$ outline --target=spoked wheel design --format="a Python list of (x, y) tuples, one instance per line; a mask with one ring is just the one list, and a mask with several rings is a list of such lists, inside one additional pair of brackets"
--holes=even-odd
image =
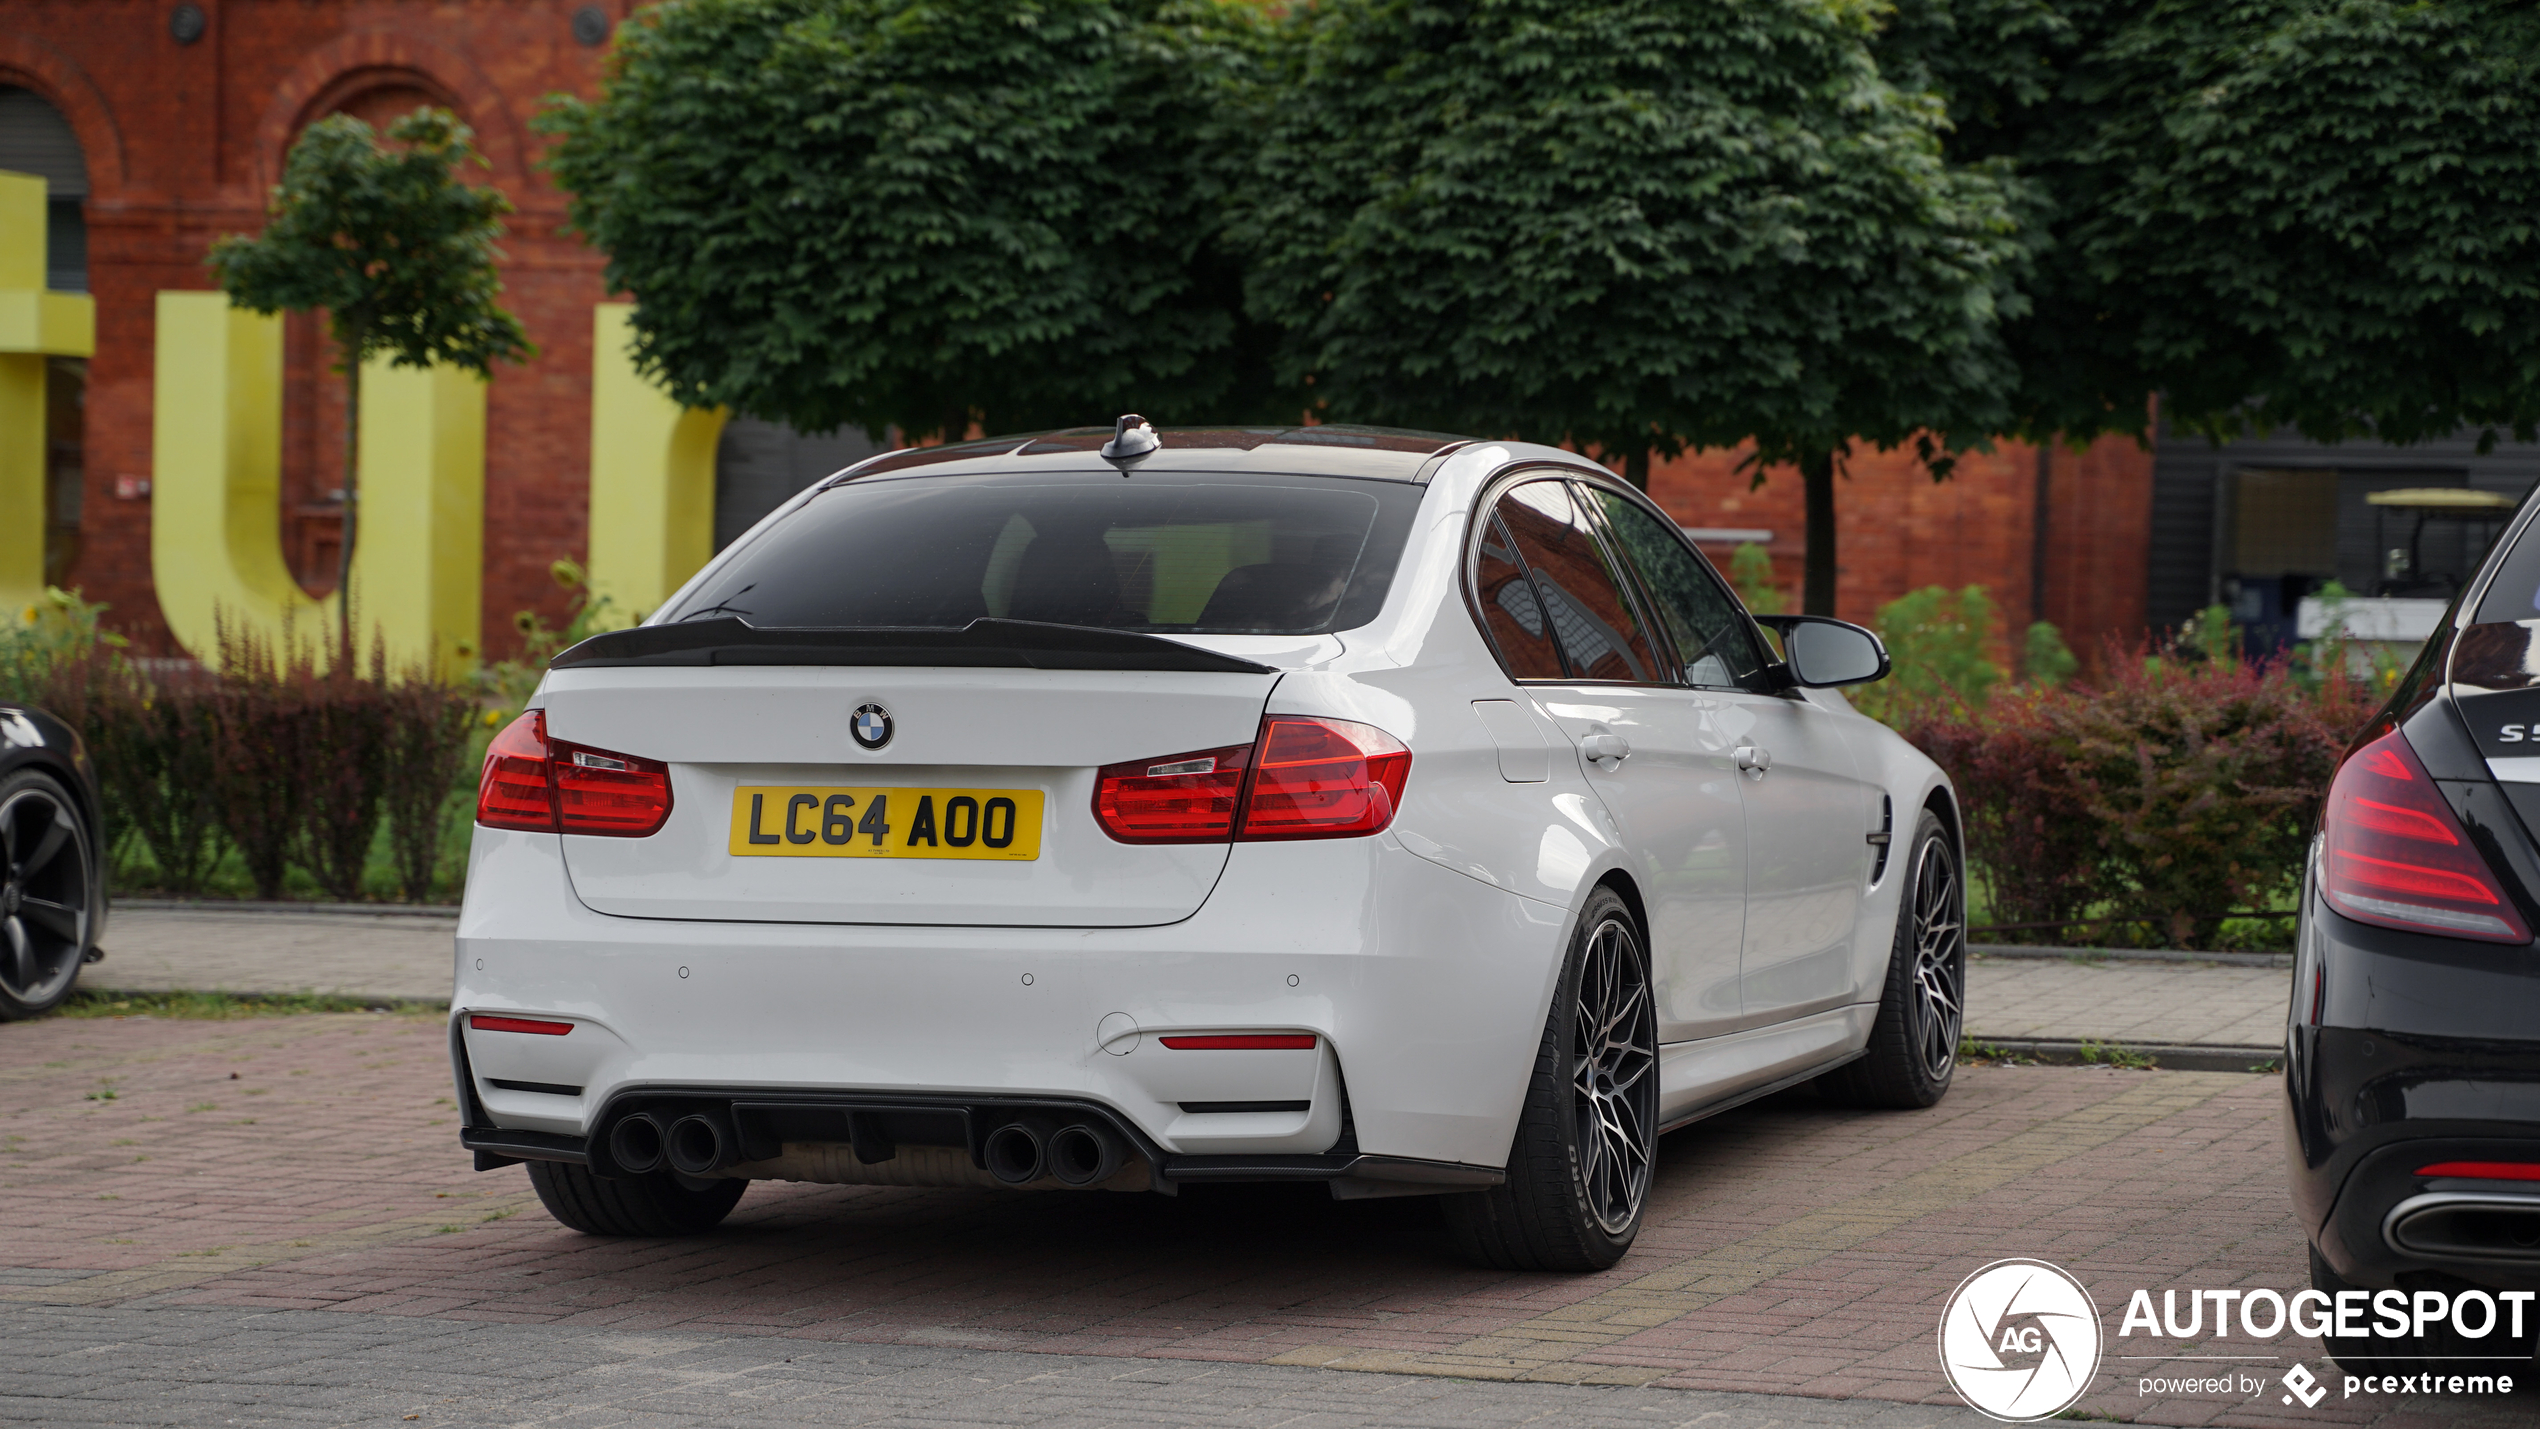
[(1946, 843), (1938, 839), (1923, 841), (1918, 849), (1908, 917), (1913, 947), (1913, 999), (1915, 1043), (1926, 1075), (1945, 1081), (1952, 1069), (1963, 1025), (1965, 946), (1959, 879)]
[(1572, 1029), (1571, 1094), (1579, 1169), (1586, 1212), (1607, 1235), (1617, 1235), (1634, 1224), (1650, 1185), (1656, 1105), (1654, 1014), (1644, 964), (1630, 926), (1620, 918), (1608, 918), (1593, 929), (1584, 951)]
[(89, 844), (82, 829), (79, 811), (50, 779), (24, 777), (0, 786), (0, 1012), (22, 1014), (46, 1010), (67, 993), (88, 948), (95, 889)]

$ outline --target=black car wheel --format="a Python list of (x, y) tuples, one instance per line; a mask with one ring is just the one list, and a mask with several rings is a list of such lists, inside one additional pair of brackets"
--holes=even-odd
[(1501, 1187), (1442, 1198), (1449, 1228), (1460, 1250), (1473, 1260), (1501, 1269), (1592, 1271), (1612, 1266), (1628, 1250), (1641, 1224), (1653, 1175), (1658, 1106), (1656, 1027), (1646, 952), (1630, 910), (1611, 890), (1599, 889), (1588, 898), (1558, 983)]
[(1963, 1025), (1966, 958), (1964, 892), (1953, 843), (1938, 816), (1928, 809), (1921, 813), (1903, 867), (1908, 878), (1881, 1000), (1865, 1055), (1816, 1080), (1820, 1094), (1847, 1105), (1919, 1109), (1938, 1103), (1950, 1086)]
[(56, 1006), (70, 993), (91, 943), (98, 914), (99, 883), (94, 868), (95, 844), (78, 803), (48, 773), (24, 769), (0, 780), (0, 1021), (35, 1016)]

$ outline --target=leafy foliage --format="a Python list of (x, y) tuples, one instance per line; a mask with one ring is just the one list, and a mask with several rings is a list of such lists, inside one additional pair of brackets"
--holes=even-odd
[(535, 352), (518, 320), (499, 305), (495, 241), (510, 205), (499, 192), (458, 182), (460, 166), (485, 163), (473, 148), (471, 132), (446, 111), (423, 107), (391, 124), (386, 148), (366, 123), (350, 115), (333, 115), (310, 126), (292, 146), (260, 236), (225, 236), (214, 243), (208, 260), (234, 305), (260, 312), (326, 310), (347, 397), (343, 460), (345, 505), (339, 560), (338, 665), (354, 665), (352, 573), (358, 536), (360, 394), (363, 363), (383, 353), (397, 366), (453, 365), (487, 375), (497, 360), (522, 361)]
[(1936, 712), (1980, 710), (2005, 673), (1987, 654), (2001, 615), (1983, 586), (1970, 585), (1955, 593), (1937, 585), (1913, 591), (1880, 607), (1874, 624), (1890, 652), (1894, 672), (1885, 681), (1858, 687), (1850, 695), (1857, 709), (1898, 727)]
[[(2373, 705), (2367, 690), (2336, 675), (2309, 687), (2279, 662), (2253, 666), (2234, 660), (2182, 664), (2147, 660), (2141, 651), (2109, 651), (2110, 681), (2095, 688), (2033, 685), (2000, 692), (1983, 711), (1932, 712), (1903, 731), (1950, 773), (1966, 806), (1969, 851), (1986, 879), (1995, 918), (2008, 923), (2060, 922), (2099, 908), (2144, 919), (2170, 947), (2193, 948), (2214, 929), (2214, 914), (2269, 906), (2297, 887), (2309, 835), (2340, 754)], [(2055, 930), (2040, 930), (2033, 940), (2056, 941)]]
[(1773, 583), (1773, 565), (1770, 555), (1761, 544), (1745, 541), (1733, 548), (1728, 575), (1741, 600), (1749, 611), (1759, 615), (1783, 614), (1787, 607), (1787, 599), (1783, 591)]
[(444, 110), (420, 109), (390, 125), (388, 147), (357, 117), (336, 114), (311, 125), (291, 148), (261, 235), (221, 237), (211, 248), (210, 263), (233, 304), (259, 312), (325, 310), (342, 371), (353, 374), (369, 357), (386, 353), (395, 365), (423, 367), (440, 361), (487, 374), (496, 360), (520, 361), (533, 351), (518, 320), (500, 306), (495, 243), (511, 205), (497, 190), (460, 183), (457, 172), (466, 164), (484, 165), (468, 129)]
[(1237, 196), (1236, 236), (1255, 262), (1247, 284), (1253, 310), (1291, 332), (1280, 375), (1306, 383), (1332, 417), (1575, 442), (1626, 459), (1755, 439), (1762, 461), (1825, 459), (1854, 435), (1885, 446), (1921, 440), (1933, 454), (1992, 432), (2011, 373), (1992, 326), (2011, 295), (2018, 250), (1999, 176), (1943, 161), (1939, 106), (1887, 84), (1871, 58), (1871, 9), (1828, 0), (1511, 0), (1464, 6), (1340, 0), (1292, 11), (1254, 105), (1260, 148), (1254, 177)]
[(2540, 418), (2540, 11), (2464, 0), (1903, 0), (1880, 37), (1882, 64), (1901, 83), (1928, 84), (1950, 98), (1954, 157), (2016, 157), (2022, 181), (2013, 194), (2035, 262), (2032, 308), (2004, 329), (2022, 367), (2016, 417), (2033, 434), (2148, 430), (2147, 392), (2162, 391), (2165, 421), (2219, 438), (2284, 426), (2325, 441), (2367, 436), (2403, 443), (2444, 436), (2466, 425), (2533, 441)]
[(2062, 637), (2057, 627), (2050, 622), (2041, 620), (2032, 623), (2025, 633), (2021, 665), (2023, 677), (2028, 683), (2044, 686), (2059, 686), (2069, 681), (2078, 670), (2079, 662)]
[(559, 138), (551, 165), (580, 229), (608, 254), (611, 290), (634, 293), (637, 361), (686, 405), (720, 405), (810, 431), (854, 423), (878, 438), (894, 424), (910, 435), (1074, 425), (1136, 409), (1159, 421), (1230, 417), (1263, 400), (1258, 344), (1244, 340), (1237, 272), (1216, 244), (1216, 202), (1231, 152), (1214, 130), (1214, 90), (1246, 65), (1249, 9), (1145, 0), (694, 0), (649, 10), (621, 28), (611, 72), (596, 103), (559, 97), (539, 126)]

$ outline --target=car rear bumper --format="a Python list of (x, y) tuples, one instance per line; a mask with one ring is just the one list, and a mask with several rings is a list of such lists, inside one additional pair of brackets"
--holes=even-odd
[[(1240, 846), (1207, 905), (1181, 924), (1095, 929), (872, 926), (626, 919), (592, 912), (572, 896), (553, 835), (478, 831), (456, 952), (452, 1037), (480, 1148), (501, 1155), (503, 1138), (565, 1158), (631, 1098), (694, 1095), (781, 1102), (1084, 1105), (1109, 1113), (1150, 1155), (1177, 1158), (1366, 1156), (1492, 1169), (1503, 1165), (1567, 931), (1564, 909), (1484, 886), (1377, 838)], [(1179, 1049), (1162, 1037), (1256, 1032), (1312, 1035), (1305, 1048)], [(479, 1013), (568, 1023), (564, 1036), (477, 1029)]]
[(2419, 1173), (2447, 1163), (2540, 1163), (2540, 988), (2540, 952), (2383, 930), (2346, 919), (2308, 900), (2294, 979), (2287, 1053), (2287, 1149), (2297, 1213), (2324, 1259), (2351, 1285), (2385, 1289), (2427, 1272), (2499, 1289), (2540, 1288), (2540, 1181)]

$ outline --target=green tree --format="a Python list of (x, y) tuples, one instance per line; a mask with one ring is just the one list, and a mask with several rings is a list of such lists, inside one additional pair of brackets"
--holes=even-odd
[(2449, 0), (1902, 0), (1878, 41), (1885, 69), (1949, 97), (1955, 158), (2015, 158), (2021, 182), (2014, 191), (2035, 256), (2030, 309), (2005, 327), (2022, 375), (2012, 399), (2018, 427), (2035, 435), (2147, 430), (2147, 394), (2160, 391), (2165, 422), (2221, 440), (2249, 431), (2289, 427), (2315, 439), (2425, 440), (2471, 427), (2529, 442), (2540, 422), (2540, 13), (2529, 7)]
[(538, 126), (558, 138), (551, 164), (579, 230), (607, 254), (609, 287), (636, 295), (636, 360), (685, 404), (727, 406), (809, 431), (853, 423), (878, 438), (893, 425), (909, 435), (1076, 425), (1135, 409), (1162, 421), (1233, 416), (1263, 402), (1261, 343), (1244, 340), (1239, 274), (1214, 241), (1222, 171), (1242, 151), (1216, 124), (1215, 92), (1248, 63), (1249, 10), (1196, 0), (694, 0), (647, 10), (622, 29), (598, 100), (557, 99)]
[(345, 386), (344, 519), (338, 585), (340, 662), (349, 669), (353, 653), (351, 576), (358, 532), (358, 443), (362, 366), (383, 353), (398, 367), (449, 363), (489, 376), (495, 360), (523, 361), (535, 353), (519, 321), (499, 305), (495, 242), (512, 207), (497, 190), (461, 183), (457, 173), (466, 164), (484, 165), (468, 129), (446, 111), (423, 108), (392, 123), (384, 146), (367, 123), (348, 115), (331, 116), (309, 127), (292, 147), (260, 236), (225, 236), (214, 243), (208, 260), (233, 304), (256, 311), (325, 310)]
[(1840, 453), (1855, 437), (1886, 447), (1912, 442), (1941, 475), (1953, 451), (1983, 440), (2004, 423), (2013, 371), (1994, 332), (2021, 256), (1999, 174), (1944, 161), (1940, 105), (1883, 81), (1872, 57), (1874, 8), (1838, 0), (1514, 0), (1452, 5), (1333, 0), (1290, 12), (1251, 106), (1260, 151), (1252, 181), (1237, 195), (1234, 231), (1249, 253), (1251, 310), (1289, 330), (1281, 368), (1333, 417), (1567, 441), (1615, 460), (1642, 485), (1651, 455), (1754, 440), (1758, 465), (1796, 462), (1805, 481), (1809, 522), (1803, 608), (1831, 610), (1835, 570), (1834, 484)]

